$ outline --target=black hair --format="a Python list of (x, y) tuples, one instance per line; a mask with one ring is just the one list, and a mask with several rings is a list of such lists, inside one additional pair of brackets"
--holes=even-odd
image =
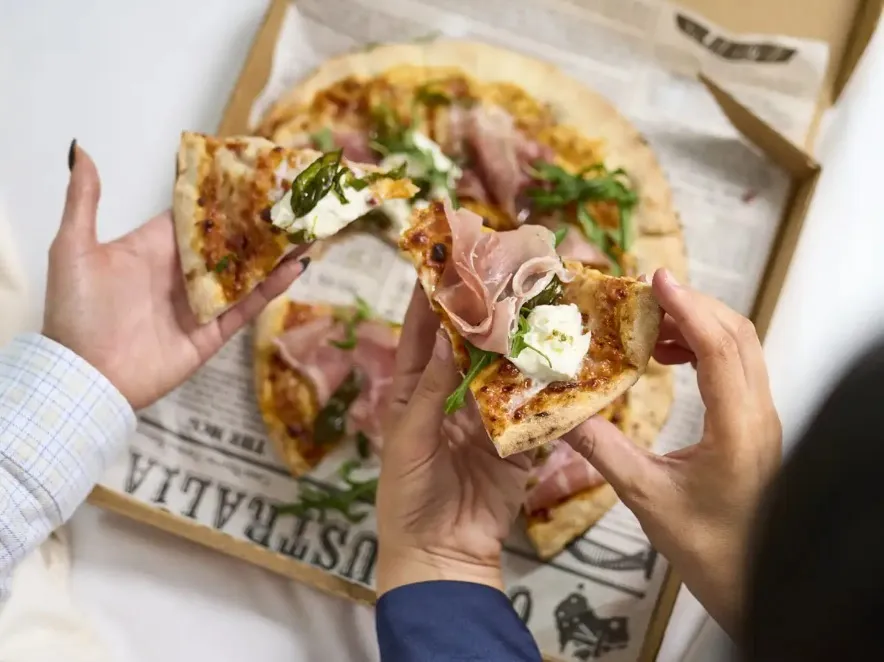
[(754, 662), (884, 660), (884, 341), (856, 362), (829, 396), (768, 491), (759, 514), (752, 550), (740, 646), (745, 661)]

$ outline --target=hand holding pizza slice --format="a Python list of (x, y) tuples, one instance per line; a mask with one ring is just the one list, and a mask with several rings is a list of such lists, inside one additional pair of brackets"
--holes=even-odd
[(201, 324), (211, 320), (246, 296), (290, 253), (302, 254), (315, 241), (328, 238), (387, 200), (412, 197), (418, 189), (403, 176), (403, 168), (385, 174), (376, 167), (347, 162), (340, 151), (323, 153), (308, 149), (286, 149), (262, 138), (248, 137), (218, 138), (184, 132), (179, 147), (173, 211), (179, 252), (191, 307)]
[(465, 209), (455, 210), (440, 201), (415, 212), (413, 225), (403, 236), (401, 244), (417, 267), (419, 279), (450, 336), (459, 369), (465, 374), (463, 382), (447, 401), (448, 414), (462, 406), (467, 390), (473, 394), (485, 426), (501, 457), (535, 448), (558, 438), (617, 399), (638, 380), (647, 367), (663, 316), (647, 284), (631, 278), (608, 276), (575, 262), (563, 263), (555, 252), (555, 234), (541, 226), (523, 226), (511, 231), (493, 232), (483, 228), (481, 217)]

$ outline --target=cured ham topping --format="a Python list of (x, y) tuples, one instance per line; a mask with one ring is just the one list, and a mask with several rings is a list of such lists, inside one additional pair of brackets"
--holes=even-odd
[(611, 259), (599, 248), (588, 240), (581, 230), (575, 226), (570, 226), (551, 217), (546, 217), (540, 222), (546, 227), (553, 231), (557, 231), (561, 228), (567, 228), (564, 238), (557, 247), (557, 252), (563, 259), (576, 261), (598, 269), (608, 269), (611, 265)]
[(524, 507), (526, 512), (530, 514), (545, 510), (578, 493), (604, 484), (605, 480), (597, 470), (568, 444), (560, 439), (553, 443), (552, 453), (540, 464), (532, 468), (529, 478), (529, 486)]
[(362, 321), (354, 328), (355, 344), (349, 349), (348, 334), (346, 322), (331, 315), (327, 315), (289, 329), (275, 339), (280, 356), (289, 367), (297, 371), (312, 382), (320, 409), (324, 407), (354, 371), (358, 376), (359, 394), (348, 408), (346, 426), (348, 434), (364, 433), (378, 449), (382, 443), (381, 420), (389, 400), (389, 390), (393, 378), (397, 337), (392, 328), (384, 322), (375, 320)]
[(521, 222), (527, 217), (528, 205), (522, 193), (533, 180), (526, 169), (530, 164), (538, 160), (552, 160), (553, 154), (548, 147), (529, 139), (518, 130), (511, 115), (497, 106), (476, 106), (469, 111), (467, 123), (467, 138), (475, 158), (477, 170), (490, 197), (511, 217)]
[(343, 156), (350, 161), (361, 163), (377, 163), (379, 159), (373, 150), (369, 147), (369, 137), (364, 131), (354, 130), (335, 130), (332, 135), (334, 144), (343, 149)]
[(523, 303), (537, 295), (556, 277), (563, 282), (569, 282), (573, 277), (564, 267), (553, 246), (553, 237), (547, 229), (537, 226), (524, 226), (509, 232), (483, 232), (481, 217), (466, 209), (453, 210), (446, 202), (445, 217), (450, 227), (452, 239), (451, 253), (433, 297), (444, 310), (460, 335), (480, 350), (507, 355), (519, 311)]

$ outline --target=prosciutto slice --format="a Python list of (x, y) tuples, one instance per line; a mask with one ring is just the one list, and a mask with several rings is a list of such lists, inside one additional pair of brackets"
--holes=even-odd
[(333, 132), (333, 138), (335, 145), (339, 146), (343, 151), (343, 156), (349, 160), (358, 163), (378, 163), (378, 158), (372, 150), (369, 145), (368, 135), (362, 131), (343, 129), (338, 129)]
[(543, 463), (533, 468), (529, 477), (529, 486), (524, 507), (526, 512), (530, 514), (547, 509), (580, 492), (604, 484), (605, 480), (597, 470), (568, 444), (561, 440), (555, 440), (552, 452)]
[[(595, 268), (606, 268), (610, 266), (610, 260), (604, 252), (588, 240), (581, 230), (577, 226), (570, 225), (564, 239), (557, 248), (557, 252), (563, 259), (576, 261)], [(551, 217), (540, 219), (541, 224), (554, 231), (568, 224)]]
[(552, 154), (549, 148), (529, 139), (518, 130), (511, 115), (497, 106), (475, 106), (470, 112), (467, 127), (467, 139), (474, 153), (477, 169), (492, 200), (513, 218), (522, 221), (527, 215), (527, 206), (521, 194), (526, 186), (532, 181), (525, 167), (538, 159), (551, 160)]
[(397, 338), (390, 326), (382, 322), (371, 320), (360, 323), (356, 329), (356, 346), (350, 350), (341, 349), (330, 343), (345, 339), (345, 325), (330, 314), (302, 325), (291, 328), (276, 338), (275, 342), (281, 357), (287, 365), (302, 374), (313, 383), (321, 409), (354, 368), (359, 370), (364, 383), (359, 395), (348, 410), (348, 430), (352, 435), (361, 430), (378, 450), (382, 444), (381, 421), (388, 404), (395, 365)]
[(555, 275), (563, 282), (569, 282), (573, 277), (563, 266), (553, 247), (549, 230), (538, 226), (523, 226), (511, 231), (486, 233), (482, 231), (482, 218), (464, 207), (456, 211), (445, 201), (445, 216), (452, 234), (452, 253), (433, 296), (435, 300), (446, 312), (459, 333), (477, 348), (501, 354), (508, 354), (510, 337), (521, 305), (541, 292)]
[(481, 202), (488, 202), (488, 195), (482, 182), (478, 175), (473, 170), (465, 169), (457, 182), (456, 190), (458, 197), (472, 199)]

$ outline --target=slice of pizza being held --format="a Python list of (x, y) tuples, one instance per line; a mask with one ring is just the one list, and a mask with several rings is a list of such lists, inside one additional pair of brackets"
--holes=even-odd
[(352, 163), (343, 158), (341, 151), (323, 153), (308, 149), (286, 149), (262, 138), (248, 137), (217, 138), (184, 132), (179, 147), (173, 209), (176, 237), (190, 305), (200, 323), (208, 322), (245, 297), (270, 274), (283, 257), (294, 251), (304, 252), (312, 242), (328, 238), (387, 200), (412, 197), (418, 189), (398, 171), (385, 173), (376, 167)]
[(297, 302), (282, 296), (271, 302), (259, 317), (256, 328), (254, 364), (258, 405), (277, 453), (294, 475), (299, 476), (313, 468), (336, 446), (348, 439), (355, 439), (361, 457), (382, 446), (381, 421), (389, 401), (399, 335), (399, 326), (373, 316), (363, 301), (357, 301), (355, 308)]
[(468, 390), (473, 394), (487, 431), (501, 457), (535, 448), (560, 437), (625, 393), (645, 371), (658, 334), (662, 314), (649, 285), (631, 278), (609, 276), (576, 262), (562, 262), (555, 250), (556, 235), (542, 226), (523, 226), (513, 231), (495, 232), (483, 227), (481, 217), (466, 209), (453, 210), (447, 203), (434, 202), (427, 209), (414, 211), (412, 227), (403, 235), (400, 245), (416, 265), (420, 281), (452, 341), (456, 361), (465, 378), (445, 406), (449, 413), (460, 407)]

